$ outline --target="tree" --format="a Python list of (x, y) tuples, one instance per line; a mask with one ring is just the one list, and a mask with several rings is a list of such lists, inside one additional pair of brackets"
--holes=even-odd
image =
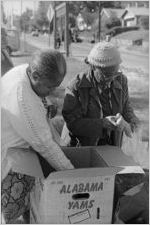
[(150, 29), (149, 28), (149, 17), (147, 16), (142, 16), (140, 19), (139, 24), (140, 22), (140, 26), (146, 30)]
[(114, 8), (124, 8), (121, 1), (115, 1), (113, 4)]
[(27, 32), (28, 30), (29, 32), (30, 22), (33, 15), (33, 11), (32, 10), (27, 8), (25, 12), (21, 15), (20, 20), (20, 25), (21, 31)]
[(90, 25), (91, 26), (95, 21), (97, 17), (97, 13), (95, 12), (92, 13), (87, 11), (84, 11), (82, 14), (83, 17), (85, 22), (88, 26)]
[(4, 10), (3, 1), (1, 1), (1, 15), (2, 13), (1, 19), (4, 24), (8, 23), (7, 22), (6, 16)]
[(79, 1), (73, 2), (74, 1), (70, 1), (68, 2), (69, 6), (69, 13), (75, 16), (77, 16), (78, 15), (80, 11), (80, 7), (82, 4), (83, 3)]
[(39, 30), (43, 30), (41, 29), (45, 28), (49, 30), (49, 25), (50, 25), (50, 29), (52, 33), (53, 30), (53, 19), (50, 24), (49, 24), (49, 21), (47, 17), (47, 12), (50, 4), (52, 4), (53, 7), (58, 5), (63, 2), (57, 1), (50, 1), (52, 2), (48, 1), (39, 1), (39, 4), (37, 12), (35, 14), (33, 19), (32, 20), (32, 25), (34, 28), (38, 28)]
[(106, 28), (110, 29), (111, 28), (116, 26), (120, 26), (121, 25), (121, 21), (116, 17), (112, 17), (108, 19), (107, 19), (105, 23)]
[[(79, 8), (85, 9), (85, 7), (88, 12), (93, 12), (91, 13), (96, 12), (98, 11), (99, 3), (98, 1), (84, 1), (82, 2), (81, 3), (81, 7)], [(114, 8), (118, 7), (116, 8), (121, 8), (121, 2), (109, 1), (101, 1), (100, 4), (103, 9), (103, 7), (108, 8)]]
[(44, 27), (42, 26), (47, 27), (49, 26), (49, 22), (47, 16), (47, 11), (50, 3), (45, 1), (41, 2), (43, 1), (39, 2), (39, 6), (37, 12), (35, 16), (35, 20), (39, 28), (41, 29)]
[(76, 18), (73, 14), (69, 13), (69, 23), (71, 27), (75, 27), (76, 25)]

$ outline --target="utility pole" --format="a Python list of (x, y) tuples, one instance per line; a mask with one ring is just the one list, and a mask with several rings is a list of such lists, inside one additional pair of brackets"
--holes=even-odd
[(50, 2), (47, 13), (47, 17), (49, 21), (49, 47), (51, 43), (51, 39), (50, 41), (51, 38), (50, 35), (51, 37), (51, 22), (54, 16), (55, 12), (55, 10), (51, 3)]
[(33, 12), (33, 18), (35, 18), (36, 5), (36, 1), (35, 3), (36, 0), (34, 0), (33, 5), (34, 3), (34, 5), (33, 9), (34, 7)]
[(51, 22), (49, 22), (49, 46), (50, 48), (51, 40), (50, 39), (51, 31), (50, 26), (51, 28)]
[(56, 49), (56, 22), (57, 24), (56, 17), (56, 4), (54, 1), (54, 18), (53, 23), (54, 37), (54, 49)]
[[(21, 2), (21, 12), (20, 13), (22, 17), (22, 0), (21, 0), (20, 4)], [(21, 31), (21, 26), (20, 29)]]
[[(24, 30), (23, 33), (23, 52), (27, 51), (26, 50), (26, 40), (25, 27), (25, 23), (23, 27), (22, 21), (23, 7), (23, 1), (21, 0), (20, 2), (21, 6), (20, 4), (21, 8), (21, 25)], [(22, 31), (20, 26), (20, 32), (22, 36)]]
[(13, 5), (12, 4), (11, 15), (10, 28), (12, 28), (14, 24), (13, 23), (14, 11)]
[(65, 48), (67, 58), (69, 55), (69, 36), (68, 27), (69, 19), (68, 14), (69, 8), (68, 7), (68, 3), (66, 0), (65, 7), (65, 12), (66, 10), (65, 19)]
[(99, 13), (98, 17), (99, 19), (98, 26), (98, 40), (100, 43), (101, 29), (101, 3), (99, 0), (98, 5), (98, 15)]

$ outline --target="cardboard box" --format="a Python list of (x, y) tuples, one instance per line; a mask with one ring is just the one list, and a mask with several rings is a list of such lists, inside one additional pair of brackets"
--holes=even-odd
[[(24, 169), (23, 173), (37, 177), (36, 180), (36, 185), (31, 194), (31, 223), (54, 224), (67, 223), (67, 224), (71, 223), (102, 224), (110, 224), (112, 221), (114, 186), (115, 175), (119, 173), (143, 173), (142, 169), (136, 165), (134, 161), (123, 153), (118, 147), (108, 146), (101, 146), (99, 147), (62, 148), (66, 155), (77, 169), (72, 170), (52, 172), (46, 179), (44, 179), (38, 159), (35, 153), (22, 151), (22, 154), (26, 154), (26, 157), (21, 157), (24, 161), (24, 166), (28, 164), (28, 157), (32, 161), (31, 165), (33, 165), (34, 160), (37, 168), (33, 167), (29, 173), (29, 167)], [(21, 164), (17, 168), (16, 164), (13, 169), (18, 172)]]
[(50, 174), (50, 175), (44, 183), (43, 193), (41, 196), (40, 207), (40, 211), (41, 223), (90, 223), (110, 223), (112, 216), (114, 185), (114, 181), (115, 175), (118, 171), (117, 168), (92, 168), (90, 169), (82, 169), (63, 171)]

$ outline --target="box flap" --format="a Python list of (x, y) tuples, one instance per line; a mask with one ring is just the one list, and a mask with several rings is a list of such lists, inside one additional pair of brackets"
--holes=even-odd
[(135, 173), (139, 173), (137, 174), (141, 173), (139, 174), (145, 174), (144, 170), (139, 166), (125, 166), (127, 167), (123, 167), (121, 171), (118, 172), (118, 174), (122, 174)]
[(87, 148), (83, 147), (61, 147), (67, 157), (71, 161), (75, 168), (88, 168), (90, 167), (91, 157), (91, 148), (85, 147)]
[(72, 179), (79, 177), (92, 177), (105, 176), (112, 175), (112, 176), (116, 174), (120, 171), (121, 171), (122, 168), (112, 167), (113, 168), (106, 167), (104, 168), (89, 168), (77, 169), (61, 171), (53, 172), (49, 175), (47, 179), (59, 179), (63, 177), (63, 179), (68, 178), (74, 178)]
[(138, 166), (136, 162), (130, 157), (124, 154), (120, 148), (115, 146), (110, 146), (106, 145), (104, 146), (96, 147), (95, 149), (97, 152), (103, 159), (107, 164), (110, 167), (116, 166), (117, 167), (135, 166)]
[(15, 148), (11, 148), (8, 153), (7, 156), (10, 161), (12, 165), (12, 168), (14, 172), (18, 172), (23, 174), (30, 175), (30, 176), (44, 178), (43, 171), (42, 173), (42, 168), (41, 168), (39, 160), (35, 152), (31, 150), (27, 149)]
[(100, 155), (107, 165), (107, 166), (111, 167), (115, 167), (114, 166), (122, 168), (122, 170), (118, 172), (119, 174), (136, 173), (144, 173), (143, 169), (130, 157), (124, 154), (120, 148), (115, 146), (109, 146), (105, 145), (107, 146), (101, 146), (96, 148), (96, 151), (98, 155)]

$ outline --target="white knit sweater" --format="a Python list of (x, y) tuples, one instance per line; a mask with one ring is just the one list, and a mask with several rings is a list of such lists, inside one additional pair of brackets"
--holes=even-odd
[(40, 97), (38, 97), (32, 89), (30, 84), (29, 79), (26, 73), (27, 64), (15, 67), (2, 77), (1, 82), (2, 86), (1, 105), (2, 130), (1, 128), (2, 139), (1, 148), (2, 152), (1, 156), (2, 162), (2, 179), (6, 176), (11, 167), (11, 166), (6, 155), (10, 148), (27, 148), (30, 146), (32, 146), (34, 150), (38, 152), (57, 170), (73, 169), (73, 167), (71, 163), (64, 154), (59, 146), (53, 139), (51, 128), (48, 123), (46, 119), (46, 111)]

